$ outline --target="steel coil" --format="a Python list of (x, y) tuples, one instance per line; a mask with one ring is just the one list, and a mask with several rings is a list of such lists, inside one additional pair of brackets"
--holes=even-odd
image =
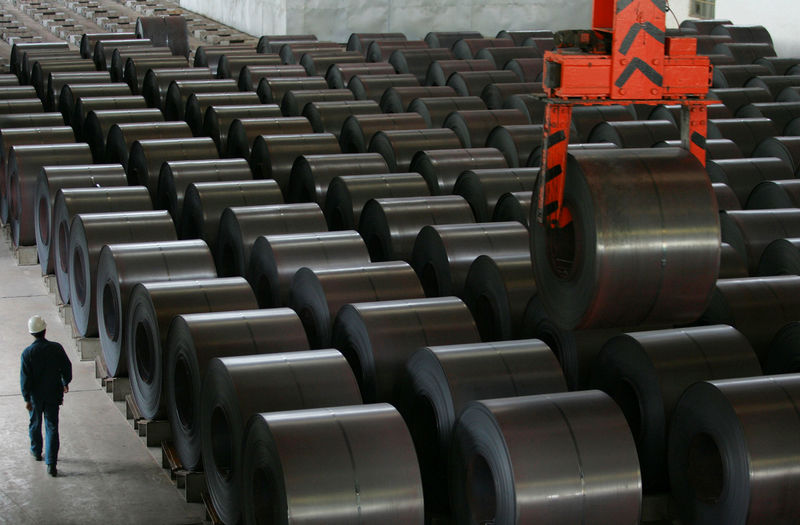
[[(146, 60), (158, 57), (159, 58), (171, 59), (172, 56), (168, 49), (160, 48), (156, 48), (147, 44), (146, 46), (134, 46), (121, 49), (114, 49), (111, 56), (109, 71), (112, 82), (127, 83), (125, 75), (125, 69), (128, 59), (133, 58)], [(176, 64), (175, 67), (180, 68), (185, 67), (180, 64)]]
[[(189, 139), (193, 136), (186, 122), (133, 122), (131, 123), (115, 123), (110, 126), (106, 140), (105, 158), (107, 162), (117, 162), (123, 165), (127, 171), (132, 147), (134, 143), (140, 140), (156, 140), (177, 139), (182, 138)], [(160, 164), (153, 169), (160, 169)]]
[(748, 104), (772, 102), (773, 98), (767, 90), (762, 88), (728, 88), (726, 89), (714, 89), (709, 91), (709, 98), (718, 100), (728, 108), (734, 114), (740, 109)]
[(282, 192), (287, 195), (292, 168), (296, 159), (304, 155), (316, 155), (339, 154), (341, 150), (335, 135), (328, 133), (309, 133), (307, 134), (277, 135), (257, 136), (253, 142), (250, 160), (251, 169), (255, 178), (274, 179), (279, 185)]
[(201, 240), (144, 242), (117, 244), (110, 243), (102, 247), (97, 265), (97, 277), (94, 286), (98, 317), (99, 336), (107, 371), (113, 377), (128, 376), (124, 327), (130, 295), (134, 286), (141, 282), (155, 282), (191, 279), (212, 279), (216, 277), (212, 256), (206, 244)]
[(366, 152), (371, 139), (377, 132), (387, 130), (400, 130), (423, 129), (427, 127), (425, 122), (418, 113), (393, 113), (391, 114), (373, 114), (353, 115), (348, 117), (344, 120), (339, 138), (343, 153), (361, 153)]
[(792, 74), (793, 68), (800, 64), (800, 61), (795, 58), (779, 57), (763, 57), (756, 60), (755, 64), (764, 66), (768, 69), (771, 75), (781, 75)]
[[(785, 162), (792, 170), (796, 177), (800, 171), (800, 137), (770, 137), (763, 140), (753, 152), (753, 157), (774, 157), (779, 158)], [(770, 119), (763, 119), (768, 121)]]
[(442, 127), (452, 129), (456, 134), (464, 146), (468, 148), (484, 146), (491, 131), (499, 126), (516, 125), (524, 125), (529, 123), (523, 113), (515, 109), (501, 109), (499, 110), (460, 110), (452, 112), (443, 120)]
[(354, 229), (359, 223), (362, 209), (368, 200), (376, 198), (392, 198), (426, 196), (430, 194), (427, 184), (419, 173), (388, 173), (386, 174), (360, 175), (350, 175), (336, 176), (329, 185), (326, 195), (324, 210), (328, 228), (332, 230), (341, 230)]
[(730, 187), (722, 183), (713, 183), (712, 187), (714, 191), (718, 205), (719, 211), (731, 211), (741, 210), (741, 206), (736, 195)]
[(317, 102), (311, 102), (306, 105), (302, 113), (309, 121), (315, 133), (328, 132), (339, 138), (344, 122), (350, 117), (356, 115), (376, 115), (381, 114), (380, 107), (377, 102), (370, 100), (357, 100), (353, 101)]
[(421, 85), (426, 79), (428, 69), (432, 63), (438, 60), (453, 60), (455, 57), (449, 49), (443, 48), (430, 48), (428, 49), (396, 49), (388, 58), (389, 64), (393, 66), (395, 71), (400, 74), (413, 74)]
[(175, 56), (188, 57), (190, 52), (189, 41), (189, 32), (187, 26), (187, 20), (184, 16), (174, 15), (168, 16), (154, 16), (138, 17), (136, 21), (135, 31), (137, 38), (147, 38), (151, 39), (154, 45), (168, 47)]
[(195, 67), (193, 68), (154, 68), (147, 71), (144, 76), (141, 93), (145, 99), (149, 107), (163, 109), (168, 89), (173, 80), (210, 80), (212, 77), (210, 68)]
[(347, 304), (367, 302), (422, 298), (425, 294), (413, 269), (407, 263), (399, 261), (377, 263), (366, 264), (350, 267), (345, 266), (314, 269), (303, 267), (297, 271), (291, 281), (288, 296), (287, 306), (296, 311), (302, 322), (311, 348), (326, 348), (331, 346), (332, 326), (340, 309)]
[[(707, 139), (705, 144), (706, 156), (707, 161), (714, 160), (720, 160), (741, 159), (744, 155), (734, 141), (727, 139)], [(655, 147), (672, 147), (670, 148), (682, 147), (682, 140), (668, 140), (655, 144)]]
[(713, 183), (723, 183), (727, 185), (733, 190), (742, 206), (748, 205), (748, 199), (753, 189), (762, 181), (792, 179), (793, 174), (789, 166), (777, 158), (754, 158), (750, 159), (715, 160), (709, 161), (706, 168), (710, 179)]
[(541, 82), (544, 69), (544, 62), (542, 58), (514, 58), (505, 64), (504, 69), (514, 72), (518, 77), (521, 82)]
[(409, 104), (407, 110), (410, 112), (415, 112), (420, 114), (429, 128), (441, 128), (448, 115), (456, 111), (487, 110), (485, 103), (478, 96), (465, 96), (443, 97), (439, 96), (437, 97), (421, 97), (414, 100)]
[(111, 127), (115, 124), (164, 122), (163, 114), (159, 109), (152, 108), (148, 109), (110, 110), (93, 110), (89, 112), (82, 127), (82, 134), (78, 139), (86, 141), (89, 145), (95, 162), (104, 162), (107, 146), (106, 141)]
[(124, 82), (130, 86), (131, 90), (134, 94), (141, 94), (145, 75), (148, 70), (155, 69), (168, 68), (172, 69), (189, 67), (188, 61), (184, 57), (172, 56), (151, 56), (150, 53), (144, 56), (130, 55), (125, 62), (123, 77)]
[[(764, 249), (758, 265), (757, 275), (762, 276), (789, 275), (796, 275), (800, 276), (800, 239), (796, 238), (790, 238), (786, 239), (778, 239), (772, 242)], [(746, 272), (745, 275), (738, 275), (734, 277), (747, 277)]]
[(734, 119), (710, 119), (708, 122), (708, 133), (707, 138), (712, 139), (726, 138), (732, 140), (738, 145), (745, 156), (775, 156), (773, 155), (754, 155), (756, 148), (766, 139), (774, 136), (775, 132), (773, 124), (771, 120), (764, 118), (738, 118)]
[(201, 441), (200, 426), (202, 410), (201, 401), (201, 386), (213, 359), (247, 356), (257, 359), (259, 354), (280, 354), (291, 351), (293, 356), (304, 355), (300, 351), (308, 349), (306, 337), (299, 319), (293, 311), (285, 308), (263, 310), (248, 310), (225, 312), (186, 314), (176, 316), (170, 324), (165, 350), (164, 396), (171, 427), (174, 446), (184, 469), (194, 471), (201, 467)]
[(217, 67), (216, 77), (222, 79), (233, 79), (238, 80), (242, 70), (248, 66), (274, 66), (281, 65), (281, 59), (276, 55), (258, 54), (254, 51), (249, 54), (242, 53), (238, 51), (229, 51), (222, 55), (219, 59)]
[(510, 192), (532, 192), (536, 184), (540, 168), (498, 168), (494, 169), (474, 169), (464, 170), (458, 177), (451, 192), (465, 198), (469, 204), (478, 222), (487, 222), (491, 221), (496, 206), (501, 196)]
[(771, 180), (758, 183), (753, 189), (747, 201), (747, 205), (749, 209), (769, 209), (796, 208), (800, 207), (800, 186), (795, 178), (786, 180)]
[(455, 149), (423, 150), (416, 153), (409, 166), (409, 171), (420, 173), (426, 181), (432, 195), (446, 195), (452, 193), (457, 180), (462, 173), (468, 170), (481, 169), (499, 169), (508, 168), (505, 159), (499, 151), (493, 148), (467, 148), (463, 149)]
[(524, 47), (518, 46), (512, 46), (510, 47), (495, 47), (482, 49), (475, 54), (474, 59), (485, 59), (490, 61), (496, 70), (503, 69), (507, 63), (514, 59), (524, 58), (531, 59), (542, 59), (542, 54), (537, 48), (529, 46)]
[[(324, 77), (309, 77), (305, 75), (300, 75), (295, 77), (274, 77), (264, 78), (260, 80), (256, 90), (257, 95), (262, 103), (271, 103), (282, 105), (283, 99), (287, 92), (291, 91), (308, 90), (322, 90), (328, 87)], [(303, 108), (299, 108), (298, 116)]]
[(516, 221), (527, 227), (529, 226), (529, 219), (531, 212), (532, 197), (532, 192), (521, 191), (523, 192), (513, 192), (504, 194), (499, 197), (495, 205), (491, 221), (495, 222)]
[(66, 252), (69, 235), (69, 222), (62, 226), (66, 228), (61, 232), (61, 225), (55, 222), (54, 206), (59, 189), (76, 188), (94, 188), (127, 186), (127, 181), (124, 171), (119, 164), (104, 165), (96, 164), (94, 165), (60, 166), (44, 166), (38, 176), (35, 199), (34, 227), (35, 225), (37, 253), (43, 275), (54, 273), (55, 250), (63, 244), (64, 254), (60, 260), (67, 264)]
[(800, 80), (794, 75), (765, 75), (763, 76), (756, 76), (747, 81), (744, 87), (755, 87), (767, 89), (770, 93), (774, 101), (783, 90), (789, 87), (795, 87), (800, 86)]
[(153, 47), (150, 39), (129, 38), (114, 34), (109, 37), (96, 40), (94, 44), (92, 56), (91, 57), (97, 69), (101, 71), (110, 69), (111, 65), (112, 56), (115, 50), (121, 49), (134, 48)]
[(341, 52), (346, 51), (345, 46), (339, 43), (326, 41), (303, 41), (297, 42), (290, 41), (270, 46), (272, 52), (278, 52), (284, 64), (298, 64), (300, 58), (304, 53), (314, 51)]
[[(618, 145), (611, 143), (570, 143), (568, 146), (568, 152), (581, 151), (596, 151), (603, 150), (618, 149)], [(528, 159), (527, 166), (532, 167), (540, 168), (542, 164), (542, 151), (541, 146), (538, 146), (533, 149)]]
[[(677, 104), (669, 104), (667, 105), (660, 105), (653, 108), (651, 112), (647, 115), (648, 120), (668, 120), (672, 122), (677, 126), (681, 124), (682, 106)], [(734, 113), (723, 104), (719, 103), (717, 104), (710, 104), (706, 106), (708, 118), (719, 119), (729, 119), (734, 118)]]
[(419, 87), (419, 82), (415, 76), (411, 74), (404, 74), (392, 73), (390, 74), (381, 74), (359, 75), (354, 76), (349, 80), (347, 88), (352, 91), (357, 100), (372, 100), (376, 102), (380, 101), (383, 94), (388, 88), (395, 87)]
[(760, 43), (739, 43), (727, 42), (718, 44), (712, 49), (712, 53), (729, 57), (737, 64), (745, 64), (752, 63), (759, 58), (777, 55), (772, 45)]
[(553, 32), (549, 30), (500, 30), (496, 36), (496, 38), (504, 38), (512, 40), (515, 45), (523, 45), (524, 42), (530, 38), (553, 38), (554, 36)]
[(101, 40), (120, 39), (135, 39), (136, 37), (134, 32), (114, 32), (112, 33), (84, 33), (81, 38), (79, 47), (81, 56), (84, 58), (92, 58), (96, 42)]
[(634, 442), (621, 411), (607, 395), (598, 391), (581, 392), (537, 395), (472, 402), (462, 411), (453, 431), (449, 476), (452, 508), (458, 523), (474, 525), (488, 522), (500, 525), (535, 522), (546, 524), (589, 523), (596, 525), (639, 524), (642, 502), (641, 480)]
[[(193, 93), (187, 98), (184, 114), (184, 119), (191, 129), (195, 136), (199, 136), (203, 135), (203, 125), (205, 116), (208, 109), (213, 106), (254, 106), (262, 104), (259, 98), (255, 93), (249, 92), (240, 92), (235, 92)], [(273, 106), (268, 106), (269, 110), (264, 115), (263, 113), (257, 116), (280, 116)]]
[(202, 127), (202, 135), (211, 137), (217, 146), (219, 154), (223, 157), (227, 156), (228, 132), (233, 121), (238, 119), (267, 118), (277, 118), (282, 117), (277, 105), (255, 104), (253, 105), (234, 105), (210, 106), (206, 109)]
[(300, 42), (304, 41), (309, 42), (313, 42), (317, 41), (316, 35), (310, 34), (293, 34), (289, 35), (282, 34), (278, 35), (263, 35), (259, 38), (256, 49), (259, 53), (275, 52), (271, 50), (271, 46), (276, 44), (281, 46), (288, 42)]
[[(529, 124), (534, 125), (543, 125), (544, 121), (546, 107), (541, 98), (535, 96), (531, 94), (516, 94), (510, 96), (504, 104), (505, 108), (516, 109), (522, 113), (526, 118)], [(571, 121), (570, 142), (574, 142), (579, 140), (577, 128), (575, 126), (575, 121)]]
[[(566, 228), (548, 229), (531, 217), (532, 253), (538, 291), (554, 322), (566, 328), (579, 328), (693, 322), (707, 306), (719, 268), (719, 218), (710, 182), (701, 165), (684, 150), (664, 148), (652, 150), (574, 151), (568, 162), (564, 201), (572, 216), (572, 224)], [(612, 202), (627, 202), (625, 209), (611, 210), (595, 203)]]
[(27, 83), (34, 87), (37, 97), (41, 100), (46, 100), (47, 94), (47, 82), (50, 74), (54, 72), (74, 72), (95, 71), (91, 61), (80, 59), (76, 60), (47, 58), (49, 59), (37, 59), (33, 64)]
[(714, 88), (738, 88), (745, 87), (749, 80), (758, 76), (765, 76), (770, 74), (770, 70), (763, 65), (753, 64), (747, 64), (741, 65), (738, 64), (734, 65), (723, 65), (714, 68), (712, 86)]
[(12, 45), (9, 57), (9, 68), (11, 72), (18, 75), (22, 66), (22, 62), (24, 55), (27, 51), (42, 51), (46, 52), (59, 51), (64, 51), (68, 50), (68, 42), (33, 42), (15, 41)]
[(34, 246), (36, 241), (34, 215), (39, 211), (35, 199), (39, 173), (44, 166), (81, 165), (92, 163), (88, 145), (83, 143), (75, 144), (63, 144), (19, 145), (10, 148), (8, 164), (8, 182), (9, 215), (12, 231), (12, 240), (15, 246)]
[(713, 35), (723, 35), (728, 36), (736, 42), (743, 43), (765, 43), (771, 45), (773, 44), (771, 36), (768, 30), (762, 26), (741, 26), (726, 24), (715, 26), (710, 33)]
[(483, 59), (477, 59), (455, 60), (438, 60), (433, 62), (429, 67), (426, 76), (425, 85), (432, 86), (443, 86), (447, 85), (448, 79), (452, 74), (457, 72), (480, 71), (494, 71), (494, 66), (490, 61)]
[(455, 57), (458, 59), (465, 60), (477, 58), (477, 53), (484, 49), (499, 47), (503, 48), (508, 47), (514, 47), (514, 42), (508, 39), (502, 38), (463, 38), (453, 43), (451, 48)]
[(346, 175), (362, 175), (386, 173), (389, 169), (383, 157), (377, 153), (353, 153), (351, 154), (316, 155), (303, 155), (297, 158), (293, 165), (286, 194), (286, 202), (315, 202), (321, 205), (325, 203), (327, 191), (331, 180), (337, 176)]
[(197, 47), (194, 52), (193, 66), (196, 68), (203, 68), (208, 67), (211, 71), (212, 75), (216, 76), (218, 64), (221, 57), (226, 53), (242, 53), (246, 54), (257, 51), (253, 45), (247, 44), (229, 44), (227, 45), (202, 45)]
[(410, 261), (415, 241), (420, 230), (427, 225), (440, 224), (462, 224), (474, 221), (474, 217), (468, 203), (461, 196), (450, 195), (444, 196), (425, 197), (375, 198), (366, 202), (361, 213), (358, 230), (366, 243), (372, 261), (404, 260)]
[(340, 232), (325, 232), (260, 236), (253, 242), (247, 274), (247, 278), (255, 291), (260, 307), (264, 308), (286, 305), (292, 278), (299, 268), (319, 269), (362, 266), (371, 262), (364, 242), (356, 231), (342, 231)]
[(776, 210), (753, 210), (724, 212), (720, 216), (722, 241), (731, 245), (747, 263), (748, 269), (751, 275), (755, 275), (761, 257), (764, 250), (769, 243), (780, 238), (800, 237), (800, 209), (778, 209)]
[(511, 96), (522, 94), (543, 93), (542, 83), (538, 82), (509, 82), (511, 83), (489, 84), (481, 91), (480, 96), (490, 110), (499, 110), (505, 107)]
[(453, 430), (457, 417), (470, 401), (560, 392), (567, 390), (560, 367), (551, 350), (541, 341), (533, 339), (509, 342), (454, 345), (425, 347), (414, 353), (406, 364), (406, 372), (401, 385), (401, 402), (399, 408), (411, 432), (421, 469), (426, 502), (426, 515), (431, 516), (446, 511), (449, 501), (447, 489), (447, 464)]
[(143, 139), (135, 140), (131, 146), (126, 171), (130, 183), (146, 186), (152, 197), (155, 201), (159, 174), (163, 162), (170, 161), (218, 159), (218, 153), (213, 140), (207, 137), (196, 137), (192, 138), (156, 139)]
[(256, 92), (261, 79), (269, 78), (292, 77), (302, 77), (307, 75), (305, 68), (299, 65), (251, 66), (251, 65), (243, 67), (239, 74), (238, 84), (240, 91), (247, 91)]
[(369, 43), (365, 56), (368, 62), (386, 62), (394, 51), (401, 49), (428, 49), (429, 47), (425, 41), (417, 40), (408, 41), (392, 40), (386, 40), (376, 39)]
[(242, 159), (222, 159), (212, 160), (166, 161), (161, 166), (156, 193), (155, 204), (159, 209), (167, 209), (177, 225), (181, 221), (183, 214), (183, 203), (186, 190), (190, 184), (204, 182), (234, 181), (251, 180), (252, 176), (248, 163)]
[(314, 132), (306, 117), (281, 117), (279, 118), (256, 118), (234, 119), (230, 125), (228, 132), (226, 155), (232, 158), (237, 157), (249, 160), (251, 156), (252, 146), (256, 138), (260, 135), (276, 135), (309, 134)]
[(84, 97), (93, 97), (102, 96), (119, 97), (131, 95), (130, 89), (126, 85), (118, 83), (89, 83), (87, 84), (65, 84), (62, 88), (60, 94), (57, 108), (62, 114), (64, 121), (67, 125), (72, 125), (72, 118), (75, 112), (75, 105), (78, 99)]
[(353, 33), (348, 37), (347, 46), (348, 51), (359, 51), (365, 53), (370, 43), (375, 40), (392, 40), (407, 41), (405, 34), (396, 32), (394, 33)]
[(191, 94), (232, 92), (238, 89), (237, 83), (231, 79), (214, 79), (210, 80), (173, 80), (168, 87), (163, 109), (166, 119), (172, 121), (180, 121), (184, 120), (187, 101)]
[(797, 375), (703, 382), (691, 386), (680, 399), (672, 419), (668, 453), (671, 487), (680, 515), (686, 523), (706, 524), (719, 523), (741, 524), (750, 523), (791, 523), (800, 511), (800, 505), (794, 495), (800, 487), (800, 480), (796, 467), (796, 458), (799, 452), (796, 440), (790, 438), (800, 430), (796, 413), (800, 392)]
[[(411, 439), (401, 417), (392, 406), (384, 404), (360, 407), (342, 407), (288, 412), (283, 414), (260, 414), (252, 418), (245, 432), (243, 469), (242, 510), (245, 523), (256, 523), (275, 518), (275, 523), (288, 524), (289, 517), (302, 516), (307, 525), (344, 525), (358, 520), (389, 524), (420, 525), (424, 522), (424, 507), (419, 468)], [(323, 463), (329, 466), (330, 475), (319, 483), (311, 484), (304, 481), (314, 474)], [(307, 445), (300, 453), (293, 444), (300, 440)]]
[(710, 35), (714, 28), (720, 25), (731, 25), (732, 23), (730, 20), (718, 19), (703, 20), (690, 18), (683, 21), (679, 24), (680, 29), (688, 32), (688, 34)]
[(785, 362), (780, 356), (777, 348), (773, 348), (772, 343), (777, 333), (783, 326), (800, 318), (800, 300), (797, 295), (800, 288), (800, 276), (773, 276), (764, 278), (719, 279), (710, 304), (699, 321), (704, 324), (729, 324), (738, 330), (748, 339), (759, 358), (765, 373), (786, 373), (776, 368), (775, 363)]
[(276, 235), (298, 233), (309, 233), (327, 231), (321, 208), (314, 203), (257, 206), (237, 206), (225, 208), (220, 217), (215, 258), (219, 277), (238, 276), (246, 276), (253, 244), (260, 235)]
[(213, 253), (216, 253), (216, 246), (220, 218), (225, 208), (232, 206), (249, 206), (282, 204), (283, 200), (277, 183), (273, 180), (240, 180), (238, 181), (198, 182), (189, 184), (184, 194), (183, 209), (178, 228), (179, 237), (185, 239), (200, 238), (207, 242)]
[(676, 125), (669, 121), (661, 121), (650, 120), (646, 121), (629, 121), (601, 122), (594, 127), (587, 137), (588, 142), (599, 143), (613, 143), (622, 148), (649, 148), (662, 141), (679, 139), (680, 133)]
[(743, 107), (737, 112), (737, 116), (745, 118), (769, 118), (773, 122), (776, 132), (780, 135), (787, 135), (786, 131), (792, 121), (797, 118), (800, 118), (800, 102), (775, 102), (773, 103), (757, 103), (748, 105)]
[(326, 83), (323, 88), (317, 89), (291, 89), (286, 91), (280, 103), (282, 113), (286, 116), (298, 116), (302, 115), (307, 104), (311, 102), (324, 102), (351, 101), (355, 100), (352, 91), (345, 89), (328, 89)]
[(391, 172), (409, 172), (411, 163), (418, 151), (426, 150), (461, 149), (463, 144), (451, 129), (423, 129), (421, 130), (394, 130), (380, 131), (375, 134), (370, 142), (368, 151), (382, 154)]
[(409, 106), (414, 99), (421, 98), (455, 97), (456, 93), (452, 88), (445, 86), (422, 86), (418, 87), (396, 87), (388, 88), (383, 94), (380, 101), (381, 110), (385, 113), (402, 113), (407, 112)]
[(358, 62), (354, 63), (336, 63), (331, 65), (325, 73), (326, 82), (331, 89), (340, 89), (347, 88), (350, 79), (357, 75), (387, 75), (395, 73), (395, 69), (389, 64), (381, 62), (377, 63)]
[(70, 120), (77, 137), (83, 138), (86, 119), (90, 112), (102, 110), (114, 110), (119, 111), (145, 109), (146, 104), (142, 96), (129, 96), (107, 97), (104, 96), (94, 97), (82, 97), (76, 101), (74, 112)]
[(518, 77), (513, 71), (499, 70), (489, 70), (485, 71), (455, 71), (447, 80), (446, 85), (452, 87), (459, 96), (480, 96), (486, 87), (491, 84), (514, 83), (518, 82)]
[(169, 326), (175, 316), (183, 314), (257, 309), (251, 288), (243, 278), (213, 278), (199, 280), (193, 279), (156, 282), (141, 282), (132, 288), (125, 321), (125, 351), (133, 399), (142, 416), (147, 419), (164, 418), (166, 397), (162, 394), (165, 378), (165, 348)]
[(721, 242), (720, 262), (719, 279), (742, 278), (749, 276), (746, 259), (739, 254), (739, 252), (727, 243)]
[[(0, 114), (0, 137), (2, 134), (2, 130), (17, 128), (28, 128), (49, 127), (64, 126), (63, 116), (57, 112), (47, 112), (45, 113), (22, 113)], [(4, 155), (0, 155), (1, 160)]]
[(645, 492), (662, 492), (668, 489), (668, 470), (666, 454), (669, 420), (682, 393), (694, 383), (705, 380), (728, 379), (761, 375), (761, 368), (755, 353), (746, 338), (735, 329), (723, 324), (705, 327), (637, 332), (617, 336), (606, 343), (595, 361), (591, 378), (592, 387), (605, 391), (617, 402), (626, 418), (637, 445)]
[(328, 70), (335, 65), (342, 64), (364, 64), (364, 58), (362, 54), (358, 52), (330, 52), (326, 50), (307, 52), (302, 55), (300, 59), (299, 64), (304, 67), (305, 71), (308, 75), (319, 76), (326, 76)]
[(459, 40), (466, 38), (483, 38), (483, 36), (480, 32), (474, 31), (450, 31), (446, 32), (431, 32), (427, 33), (424, 39), (429, 45), (432, 48), (445, 48), (449, 49)]
[(93, 336), (96, 332), (96, 302), (95, 291), (97, 271), (100, 252), (104, 245), (115, 242), (136, 242), (167, 241), (176, 240), (174, 225), (165, 211), (132, 211), (121, 213), (114, 212), (77, 214), (72, 217), (69, 226), (69, 234), (67, 246), (63, 253), (67, 258), (66, 262), (61, 260), (62, 249), (56, 250), (56, 274), (59, 291), (64, 285), (69, 287), (69, 300), (74, 312), (81, 318), (80, 324)]

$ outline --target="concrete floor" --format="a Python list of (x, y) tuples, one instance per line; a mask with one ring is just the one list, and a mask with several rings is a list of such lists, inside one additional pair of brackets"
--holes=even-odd
[[(0, 513), (0, 523), (49, 525), (88, 524), (193, 524), (202, 522), (203, 510), (200, 504), (187, 504), (154, 458), (153, 450), (149, 451), (95, 378), (93, 362), (81, 362), (52, 298), (44, 287), (39, 266), (18, 267), (6, 241), (0, 240), (0, 377)], [(27, 415), (19, 389), (19, 353), (32, 341), (26, 329), (27, 317), (38, 313), (44, 317), (48, 326), (48, 339), (62, 343), (72, 361), (74, 378), (61, 410), (60, 420), (61, 449), (58, 462), (59, 478), (47, 476), (44, 462), (37, 462), (28, 454)]]

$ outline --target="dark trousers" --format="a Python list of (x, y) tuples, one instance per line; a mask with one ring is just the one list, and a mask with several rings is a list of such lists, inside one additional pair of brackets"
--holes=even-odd
[(44, 445), (45, 463), (49, 465), (56, 465), (58, 453), (60, 443), (58, 426), (59, 420), (59, 405), (55, 403), (41, 403), (33, 402), (33, 408), (30, 412), (29, 433), (31, 444), (31, 451), (37, 456), (41, 455), (43, 450), (42, 433), (42, 418), (44, 415), (45, 429), (45, 441)]

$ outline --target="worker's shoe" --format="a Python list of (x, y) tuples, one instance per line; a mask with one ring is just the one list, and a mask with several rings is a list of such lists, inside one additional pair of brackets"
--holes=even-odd
[(47, 472), (50, 476), (55, 477), (57, 476), (57, 469), (55, 464), (51, 464), (47, 465)]
[(33, 451), (31, 449), (30, 453), (34, 458), (37, 461), (42, 461), (42, 459), (43, 459), (41, 454), (37, 454)]

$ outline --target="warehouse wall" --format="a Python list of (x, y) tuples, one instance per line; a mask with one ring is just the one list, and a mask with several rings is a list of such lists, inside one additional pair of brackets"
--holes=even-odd
[(500, 29), (576, 28), (589, 27), (591, 22), (591, 0), (561, 0), (555, 3), (550, 0), (291, 0), (179, 0), (182, 7), (210, 17), (253, 35), (289, 33), (313, 33), (323, 40), (345, 41), (351, 32), (402, 32), (412, 39), (421, 39), (430, 30), (455, 30), (472, 29), (480, 31), (488, 36), (494, 36)]
[(797, 37), (798, 16), (800, 12), (800, 6), (797, 0), (770, 0), (766, 2), (754, 2), (750, 0), (717, 0), (716, 13), (717, 18), (729, 19), (738, 24), (747, 25), (764, 25), (771, 33), (776, 51), (779, 56), (790, 57), (800, 57), (800, 41)]

